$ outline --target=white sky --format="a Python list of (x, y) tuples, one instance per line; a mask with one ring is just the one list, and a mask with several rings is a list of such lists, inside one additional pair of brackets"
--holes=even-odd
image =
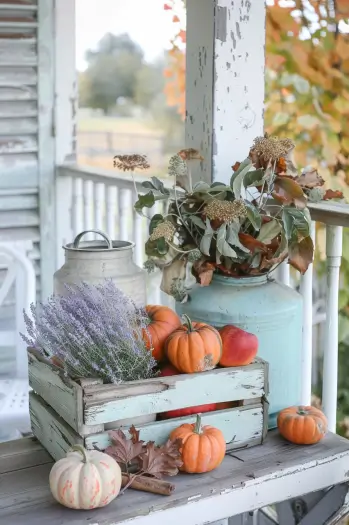
[(77, 63), (79, 71), (85, 67), (84, 54), (88, 48), (93, 48), (101, 37), (108, 31), (116, 34), (127, 33), (144, 49), (146, 60), (152, 60), (161, 54), (163, 50), (169, 47), (169, 42), (174, 30), (171, 11), (167, 11), (163, 9), (164, 0), (76, 0), (77, 43), (76, 41)]

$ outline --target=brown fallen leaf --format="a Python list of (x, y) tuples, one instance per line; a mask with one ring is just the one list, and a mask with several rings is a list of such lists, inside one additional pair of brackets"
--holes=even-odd
[(138, 442), (141, 442), (140, 437), (140, 431), (136, 429), (134, 425), (132, 425), (129, 430), (129, 434), (131, 435), (131, 439), (134, 445), (135, 444)]
[(106, 448), (105, 452), (114, 458), (117, 462), (122, 464), (127, 465), (143, 453), (145, 449), (144, 441), (139, 441), (135, 442), (131, 439), (127, 439), (125, 435), (119, 428), (118, 430), (113, 430), (108, 432), (110, 438), (112, 442), (112, 445)]
[(234, 162), (236, 163), (232, 166), (232, 170), (235, 172), (238, 170), (241, 164), (240, 162)]
[(165, 475), (168, 476), (173, 476), (177, 474), (179, 467), (183, 464), (179, 450), (181, 445), (181, 440), (177, 440), (173, 442), (169, 440), (166, 444), (160, 447), (156, 447), (152, 441), (148, 443), (145, 451), (140, 458), (141, 462), (141, 469), (144, 474), (147, 474), (159, 479)]

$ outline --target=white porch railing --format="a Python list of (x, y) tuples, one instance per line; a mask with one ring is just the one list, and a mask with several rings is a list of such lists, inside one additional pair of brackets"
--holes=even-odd
[[(83, 230), (96, 228), (104, 230), (114, 239), (132, 239), (135, 243), (135, 262), (142, 267), (145, 258), (143, 249), (148, 227), (147, 221), (134, 212), (133, 205), (136, 197), (132, 177), (126, 173), (116, 173), (77, 166), (61, 166), (58, 171), (57, 188), (58, 201), (57, 214), (59, 266), (63, 263), (63, 255), (62, 244), (72, 241), (73, 237)], [(315, 221), (325, 224), (326, 234), (326, 252), (327, 274), (326, 297), (326, 313), (323, 317), (325, 324), (325, 335), (323, 343), (323, 407), (328, 418), (330, 430), (335, 431), (336, 424), (338, 354), (338, 303), (339, 275), (342, 251), (342, 228), (349, 225), (349, 206), (337, 203), (313, 204), (309, 206), (313, 221), (312, 234), (316, 243)], [(312, 265), (300, 281), (300, 291), (304, 299), (303, 344), (302, 388), (302, 404), (310, 404), (311, 396), (313, 355), (314, 351), (313, 328), (314, 323), (313, 286), (313, 271)], [(149, 301), (159, 304), (170, 304), (168, 297), (159, 290), (160, 277), (156, 275), (149, 279)], [(278, 267), (278, 279), (286, 285), (291, 285), (290, 268), (286, 263)], [(160, 202), (152, 213), (162, 213), (162, 203)], [(143, 178), (136, 176), (136, 185), (139, 190)]]
[[(82, 231), (92, 229), (99, 229), (107, 232), (112, 239), (131, 240), (135, 243), (134, 258), (137, 265), (142, 267), (145, 260), (144, 245), (148, 230), (148, 221), (134, 211), (133, 205), (137, 197), (135, 190), (135, 183), (138, 190), (141, 191), (140, 183), (145, 179), (136, 175), (135, 180), (127, 173), (111, 173), (107, 171), (93, 169), (86, 167), (59, 167), (57, 185), (57, 237), (58, 241), (57, 252), (59, 257), (58, 266), (63, 265), (64, 257), (62, 245), (72, 241), (75, 236)], [(158, 271), (149, 276), (147, 285), (148, 289), (148, 301), (155, 304), (173, 305), (171, 299), (165, 294), (160, 291), (160, 275)], [(160, 200), (148, 214), (163, 213), (163, 204)], [(95, 234), (87, 234), (84, 239), (91, 240), (96, 238)]]

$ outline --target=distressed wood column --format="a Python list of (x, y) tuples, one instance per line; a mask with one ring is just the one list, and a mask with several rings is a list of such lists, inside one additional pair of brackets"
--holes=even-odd
[[(54, 120), (55, 148), (56, 167), (65, 163), (76, 163), (76, 130), (77, 96), (76, 45), (76, 0), (55, 0), (55, 96)], [(71, 177), (60, 177), (56, 168), (56, 247), (55, 268), (59, 268), (64, 262), (64, 254), (62, 245), (72, 241), (73, 232), (72, 225), (72, 214), (73, 186)]]
[(187, 0), (187, 39), (186, 94), (187, 105), (186, 118), (186, 147), (192, 147), (200, 150), (205, 159), (193, 174), (194, 180), (219, 181), (228, 182), (231, 175), (231, 165), (246, 158), (253, 139), (263, 133), (264, 79), (265, 57), (265, 0)]

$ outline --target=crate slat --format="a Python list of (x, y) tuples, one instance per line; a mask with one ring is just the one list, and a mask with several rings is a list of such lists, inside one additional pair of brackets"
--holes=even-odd
[(68, 424), (74, 429), (79, 431), (83, 424), (83, 400), (82, 402), (83, 393), (82, 388), (75, 382), (64, 376), (63, 371), (59, 368), (46, 361), (38, 352), (33, 349), (28, 349), (29, 383), (32, 389), (40, 395), (57, 413), (61, 415)]
[[(201, 416), (203, 425), (210, 425), (218, 428), (223, 432), (227, 445), (227, 450), (229, 450), (261, 444), (264, 439), (266, 430), (263, 426), (263, 421), (266, 416), (267, 407), (261, 402), (256, 404), (242, 407), (212, 412), (203, 413)], [(155, 441), (157, 445), (161, 445), (166, 442), (172, 430), (184, 423), (194, 423), (196, 419), (196, 414), (191, 416), (172, 419), (141, 425), (136, 425), (136, 428), (140, 430), (141, 439), (145, 441)], [(104, 432), (98, 434), (86, 436), (85, 447), (92, 450), (95, 446), (101, 449), (105, 449), (111, 442), (108, 432)], [(128, 427), (122, 430), (127, 434)]]
[(109, 385), (98, 385), (84, 390), (84, 420), (86, 425), (110, 422), (121, 419), (135, 417), (193, 406), (197, 406), (210, 403), (261, 398), (266, 394), (265, 389), (266, 380), (265, 363), (259, 360), (249, 366), (229, 368), (215, 369), (204, 373), (188, 374), (164, 377), (143, 381), (133, 382), (121, 386)]

